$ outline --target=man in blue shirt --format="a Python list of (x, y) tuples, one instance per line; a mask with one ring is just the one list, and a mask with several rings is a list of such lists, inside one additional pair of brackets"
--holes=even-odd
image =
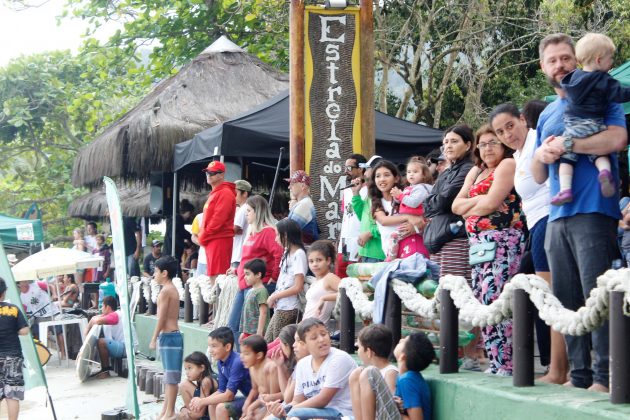
[[(570, 37), (564, 34), (552, 34), (542, 40), (539, 47), (541, 69), (558, 95), (558, 99), (549, 105), (540, 116), (537, 128), (537, 147), (532, 164), (532, 174), (538, 183), (542, 183), (549, 178), (551, 196), (558, 193), (560, 186), (558, 174), (558, 160), (564, 152), (574, 152), (580, 154), (574, 172), (573, 188), (574, 200), (561, 206), (551, 206), (545, 241), (545, 247), (551, 270), (554, 293), (567, 309), (576, 310), (583, 305), (592, 288), (596, 286), (597, 277), (606, 271), (618, 254), (616, 243), (616, 226), (621, 215), (618, 207), (619, 197), (618, 191), (611, 197), (604, 197), (600, 192), (596, 167), (591, 164), (586, 155), (611, 155), (612, 172), (614, 179), (619, 179), (619, 169), (616, 153), (627, 145), (627, 134), (623, 112), (619, 104), (610, 104), (604, 121), (608, 129), (574, 143), (572, 138), (561, 137), (564, 130), (563, 115), (567, 104), (566, 95), (560, 84), (563, 77), (575, 69), (577, 65), (573, 43)], [(595, 353), (595, 364), (591, 367), (590, 346), (591, 336), (566, 336), (571, 372), (571, 381), (567, 384), (596, 391), (608, 392), (609, 376), (609, 348), (608, 321), (592, 333), (592, 346)]]

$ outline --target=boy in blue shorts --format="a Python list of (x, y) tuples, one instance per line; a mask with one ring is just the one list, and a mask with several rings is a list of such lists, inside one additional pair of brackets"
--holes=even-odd
[(150, 345), (151, 350), (158, 348), (164, 370), (165, 395), (163, 408), (158, 420), (170, 419), (175, 417), (174, 411), (181, 375), (183, 356), (183, 337), (178, 328), (179, 306), (179, 294), (172, 281), (179, 267), (178, 261), (170, 255), (162, 257), (155, 261), (154, 278), (157, 283), (162, 286), (157, 302), (157, 322)]
[[(212, 357), (218, 364), (218, 390), (205, 398), (196, 397), (191, 400), (190, 405), (191, 410), (198, 411), (207, 406), (210, 414), (210, 418), (214, 420), (227, 420), (231, 418), (241, 418), (242, 410), (246, 397), (250, 393), (251, 387), (249, 372), (242, 364), (239, 354), (233, 351), (234, 341), (234, 335), (229, 327), (220, 327), (209, 333), (208, 342)], [(243, 396), (235, 397), (239, 390)]]
[[(400, 340), (394, 351), (394, 355), (397, 361), (400, 374), (397, 379), (395, 396), (392, 395), (380, 371), (374, 366), (368, 367), (363, 371), (360, 378), (361, 396), (363, 403), (362, 418), (385, 418), (393, 420), (431, 420), (432, 414), (430, 388), (420, 372), (426, 368), (435, 359), (435, 353), (432, 345), (424, 333), (418, 332), (411, 334), (407, 337)], [(373, 407), (374, 413), (366, 413), (366, 407)]]

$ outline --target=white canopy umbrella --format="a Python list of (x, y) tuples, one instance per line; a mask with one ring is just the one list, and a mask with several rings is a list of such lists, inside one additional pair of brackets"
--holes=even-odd
[(76, 250), (65, 248), (56, 248), (52, 247), (34, 254), (21, 261), (12, 268), (12, 270), (15, 281), (27, 281), (31, 280), (42, 279), (53, 276), (67, 274), (73, 274), (78, 270), (101, 267), (103, 261), (103, 257)]

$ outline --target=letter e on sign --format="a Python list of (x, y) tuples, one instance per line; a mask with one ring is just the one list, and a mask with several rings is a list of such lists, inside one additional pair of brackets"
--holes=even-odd
[(329, 37), (331, 29), (328, 23), (336, 21), (345, 26), (346, 24), (346, 15), (338, 16), (324, 16), (320, 16), (321, 22), (321, 33), (320, 42), (332, 42), (345, 43), (345, 33), (336, 38)]

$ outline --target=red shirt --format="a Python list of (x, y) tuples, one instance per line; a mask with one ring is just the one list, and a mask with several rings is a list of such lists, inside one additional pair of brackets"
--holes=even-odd
[(276, 242), (276, 231), (273, 227), (267, 226), (260, 231), (246, 237), (243, 244), (241, 261), (237, 270), (239, 288), (243, 290), (249, 287), (246, 283), (244, 276), (244, 267), (245, 263), (252, 259), (259, 258), (265, 260), (267, 268), (265, 277), (263, 279), (263, 283), (268, 283), (270, 279), (277, 280), (279, 275), (280, 263), (283, 252), (283, 248)]
[(233, 225), (236, 207), (236, 203), (235, 199), (236, 195), (235, 184), (230, 182), (223, 182), (213, 189), (210, 194), (204, 211), (203, 220), (203, 225), (199, 233), (199, 243), (203, 246), (208, 245), (213, 239), (224, 238), (232, 238), (234, 235), (234, 229)]

